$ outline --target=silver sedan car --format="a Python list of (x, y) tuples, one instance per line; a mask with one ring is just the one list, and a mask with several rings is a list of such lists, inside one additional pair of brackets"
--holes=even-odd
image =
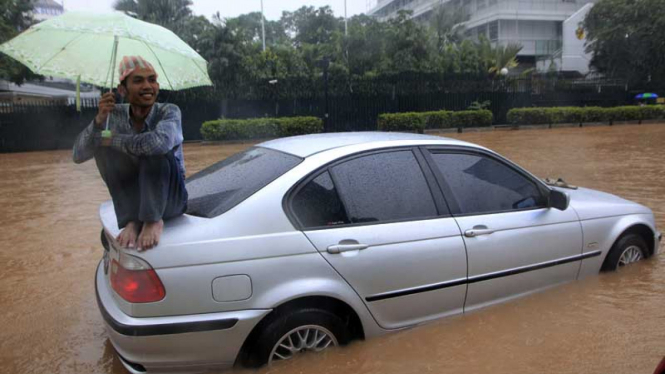
[(265, 142), (207, 168), (188, 179), (189, 213), (167, 222), (158, 248), (143, 252), (119, 247), (113, 239), (119, 232), (111, 202), (101, 205), (104, 257), (97, 270), (95, 285), (99, 305), (111, 342), (129, 372), (197, 372), (231, 367), (235, 364), (257, 366), (291, 358), (304, 351), (316, 351), (484, 307), (638, 261), (658, 253), (660, 238), (651, 209), (606, 193), (567, 185), (551, 186), (487, 148), (456, 140), (423, 135), (390, 133), (342, 133), (294, 137)]

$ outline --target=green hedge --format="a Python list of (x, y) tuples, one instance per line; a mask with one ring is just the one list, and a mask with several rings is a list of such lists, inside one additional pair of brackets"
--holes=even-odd
[(419, 133), (422, 133), (426, 127), (426, 119), (427, 117), (425, 113), (417, 113), (411, 112), (409, 113), (381, 114), (378, 119), (378, 130), (383, 131), (415, 131)]
[(652, 106), (628, 106), (608, 108), (594, 107), (564, 107), (542, 108), (521, 108), (511, 109), (507, 115), (508, 122), (517, 125), (526, 125), (572, 123), (608, 122), (659, 119), (665, 117), (665, 106), (654, 105)]
[(267, 118), (245, 119), (241, 120), (235, 119), (222, 119), (204, 122), (201, 128), (201, 133), (204, 140), (212, 141), (227, 140), (239, 140), (283, 137), (316, 133), (321, 133), (323, 130), (323, 122), (320, 118), (314, 117), (286, 117), (282, 118)]
[(455, 111), (415, 112), (405, 113), (383, 114), (379, 116), (377, 126), (379, 131), (405, 131), (422, 133), (426, 129), (462, 128), (471, 127), (482, 127), (491, 126), (493, 119), (492, 111), (487, 110), (472, 110), (468, 111)]

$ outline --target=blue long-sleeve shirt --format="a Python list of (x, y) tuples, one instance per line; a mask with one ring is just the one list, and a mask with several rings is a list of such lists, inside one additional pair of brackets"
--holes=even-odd
[[(111, 147), (135, 157), (165, 154), (175, 148), (174, 154), (178, 162), (184, 179), (185, 174), (184, 157), (182, 149), (183, 138), (180, 109), (176, 105), (155, 103), (145, 121), (145, 125), (142, 132), (136, 133), (133, 128), (129, 112), (130, 104), (117, 104), (114, 110), (110, 113), (109, 128), (112, 132)], [(96, 127), (93, 120), (78, 136), (73, 147), (73, 159), (75, 163), (82, 163), (94, 157), (95, 149), (101, 145), (101, 130)]]

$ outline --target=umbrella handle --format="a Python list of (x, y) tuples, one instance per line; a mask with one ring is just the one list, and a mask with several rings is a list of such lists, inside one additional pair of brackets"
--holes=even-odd
[[(119, 41), (117, 34), (114, 38), (114, 43), (111, 58), (112, 62), (111, 63), (111, 79), (110, 86), (112, 87), (114, 82), (115, 65), (116, 63), (117, 53)], [(110, 112), (108, 116), (107, 116), (105, 129), (102, 133), (102, 138), (111, 138), (111, 132), (109, 129), (109, 123), (111, 114)], [(114, 90), (111, 88), (109, 91), (110, 93)]]
[(112, 134), (110, 130), (109, 130), (110, 112), (106, 120), (106, 125), (105, 130), (102, 131), (102, 138), (111, 138)]

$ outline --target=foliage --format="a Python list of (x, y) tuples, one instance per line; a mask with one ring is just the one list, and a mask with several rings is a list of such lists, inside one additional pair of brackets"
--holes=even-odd
[(665, 8), (665, 0), (601, 0), (591, 9), (584, 22), (584, 27), (587, 33), (587, 51), (594, 53), (590, 64), (601, 73), (614, 78), (626, 79), (634, 83), (661, 82), (665, 81), (665, 56), (661, 53), (665, 36), (665, 18), (662, 13)]
[(479, 110), (486, 109), (490, 108), (491, 104), (491, 101), (487, 100), (481, 102), (479, 101), (474, 101), (468, 108), (468, 110)]
[[(0, 9), (3, 9), (0, 13), (0, 44), (11, 39), (30, 26), (33, 22), (30, 12), (33, 7), (32, 0), (0, 0)], [(0, 57), (0, 79), (6, 79), (17, 84), (22, 84), (28, 79), (38, 77), (20, 63), (3, 54)]]
[(491, 126), (493, 119), (492, 111), (487, 110), (469, 110), (465, 111), (445, 111), (423, 112), (381, 114), (378, 119), (377, 126), (378, 130), (383, 131), (402, 131), (422, 133), (426, 129), (462, 128)]
[(451, 2), (446, 3), (442, 3), (436, 6), (430, 19), (430, 26), (435, 37), (437, 50), (441, 53), (446, 45), (459, 43), (464, 39), (463, 34), (465, 28), (462, 23), (468, 21), (469, 16), (465, 8)]
[(327, 75), (331, 94), (346, 94), (362, 90), (363, 82), (388, 81), (407, 74), (435, 74), (449, 76), (463, 75), (467, 78), (485, 79), (504, 67), (513, 67), (518, 48), (494, 47), (486, 39), (476, 42), (464, 39), (460, 22), (467, 17), (461, 9), (445, 6), (439, 9), (430, 24), (414, 21), (407, 10), (384, 23), (363, 14), (349, 18), (348, 36), (344, 32), (344, 20), (336, 16), (328, 6), (318, 8), (305, 6), (292, 12), (283, 12), (281, 19), (274, 21), (265, 20), (267, 50), (263, 51), (260, 13), (256, 12), (230, 18), (221, 18), (218, 13), (211, 21), (204, 17), (191, 15), (191, 0), (117, 0), (115, 7), (133, 16), (171, 29), (208, 61), (209, 74), (216, 87), (212, 90), (195, 90), (206, 96), (230, 98), (282, 98), (301, 93), (300, 97), (319, 96), (323, 94), (323, 77)]
[(245, 119), (241, 120), (235, 119), (222, 119), (204, 122), (201, 128), (201, 134), (205, 140), (214, 141), (255, 139), (281, 137), (318, 133), (323, 132), (323, 121), (315, 117), (285, 117), (283, 118), (267, 118)]
[(379, 115), (378, 120), (377, 127), (379, 131), (399, 131), (423, 133), (426, 126), (427, 114), (411, 112), (409, 113), (392, 113)]
[(453, 111), (435, 111), (431, 112), (426, 112), (421, 114), (425, 116), (426, 128), (431, 129), (438, 129), (449, 128), (453, 127)]
[(186, 21), (192, 16), (192, 12), (190, 8), (192, 4), (192, 0), (117, 0), (114, 5), (114, 9), (122, 11), (129, 15), (144, 21), (157, 24), (169, 29), (179, 35), (182, 35)]
[(491, 74), (497, 75), (501, 73), (501, 70), (505, 68), (509, 70), (517, 67), (518, 63), (516, 57), (518, 53), (522, 50), (522, 46), (517, 44), (507, 44), (509, 45), (495, 47), (491, 52), (490, 65), (488, 72)]
[(279, 128), (279, 136), (281, 137), (311, 134), (319, 133), (323, 132), (323, 121), (316, 117), (284, 117), (286, 118), (281, 118), (277, 121)]
[(459, 111), (453, 112), (452, 119), (452, 127), (464, 128), (473, 127), (484, 127), (491, 126), (493, 119), (493, 115), (491, 111), (487, 110), (469, 110), (467, 111)]
[(508, 121), (513, 124), (518, 125), (552, 124), (565, 123), (582, 123), (605, 122), (660, 119), (665, 118), (665, 106), (655, 105), (642, 107), (636, 106), (626, 106), (609, 108), (593, 107), (564, 107), (542, 108), (521, 108), (511, 109), (507, 115)]

